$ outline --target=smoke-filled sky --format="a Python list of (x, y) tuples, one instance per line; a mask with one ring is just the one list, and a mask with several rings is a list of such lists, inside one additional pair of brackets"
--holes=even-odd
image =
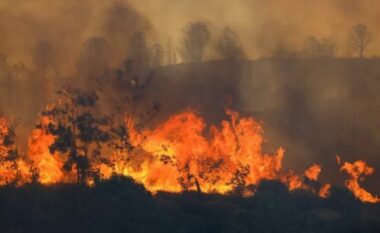
[[(122, 67), (121, 63), (128, 53), (130, 39), (138, 32), (144, 32), (149, 44), (158, 42), (167, 50), (169, 39), (174, 49), (178, 48), (184, 26), (193, 21), (203, 21), (209, 26), (213, 43), (224, 28), (229, 27), (236, 31), (248, 57), (253, 59), (270, 56), (281, 46), (293, 51), (301, 51), (307, 37), (314, 36), (319, 39), (331, 38), (337, 45), (337, 56), (348, 56), (348, 32), (353, 25), (360, 23), (367, 25), (373, 37), (365, 56), (369, 57), (380, 54), (380, 35), (377, 31), (380, 20), (380, 1), (376, 0), (212, 0), (28, 0), (0, 0), (0, 54), (5, 54), (10, 64), (24, 63), (31, 70), (37, 72), (33, 63), (33, 52), (39, 42), (48, 40), (52, 44), (54, 63), (57, 66), (59, 77), (76, 74), (78, 61), (86, 46), (82, 44), (92, 37), (103, 37), (111, 47), (111, 52), (104, 59), (113, 67)], [(331, 125), (337, 125), (330, 115), (330, 110), (335, 113), (336, 107), (345, 107), (348, 117), (352, 111), (351, 104), (361, 93), (372, 94), (361, 98), (362, 102), (372, 106), (378, 91), (375, 85), (367, 84), (372, 93), (364, 88), (353, 94), (350, 88), (360, 86), (353, 82), (349, 86), (346, 77), (361, 77), (363, 73), (349, 71), (350, 65), (330, 62), (330, 66), (315, 61), (315, 71), (306, 67), (300, 69), (292, 68), (286, 65), (266, 63), (257, 66), (237, 88), (245, 109), (251, 112), (268, 112), (267, 122), (275, 123), (265, 128), (283, 127), (287, 131), (297, 129), (310, 135), (311, 140), (316, 135), (309, 127), (308, 123), (315, 121), (315, 130), (325, 125), (326, 131), (322, 131), (320, 138), (327, 141), (325, 135)], [(194, 93), (190, 85), (197, 77), (202, 88), (193, 88), (199, 91), (205, 90), (204, 99), (212, 99), (211, 91), (224, 96), (224, 91), (214, 87), (225, 83), (226, 89), (230, 88), (231, 77), (238, 79), (234, 68), (229, 73), (219, 67), (209, 67), (198, 77), (184, 67), (182, 76), (187, 76), (181, 81), (184, 88), (169, 87), (165, 82), (161, 91), (154, 90), (161, 83), (152, 85), (152, 93), (168, 94), (167, 99), (174, 100), (182, 105), (179, 95), (186, 100), (191, 100)], [(7, 95), (7, 100), (0, 99), (0, 112), (31, 119), (27, 123), (32, 126), (40, 108), (38, 92), (26, 84), (15, 94), (26, 103), (19, 101), (12, 95)], [(301, 141), (293, 154), (293, 161), (298, 162), (302, 151), (305, 164), (315, 160), (314, 141), (310, 140), (310, 149)], [(375, 139), (380, 137), (373, 133), (377, 125), (377, 116), (373, 123), (367, 119), (362, 120), (370, 129), (368, 135), (374, 138), (374, 145), (379, 145)], [(287, 134), (278, 133), (277, 129), (267, 133), (280, 144), (284, 144), (283, 138), (289, 138)], [(179, 76), (176, 69), (169, 67), (170, 75), (163, 74), (169, 83)], [(210, 45), (206, 52), (206, 60), (217, 58)], [(378, 77), (376, 67), (372, 69), (364, 69), (370, 73), (369, 77)], [(41, 75), (32, 73), (33, 83)], [(216, 72), (211, 76), (209, 69), (218, 71), (222, 70), (223, 74)], [(341, 115), (337, 113), (336, 121), (341, 124)], [(293, 80), (294, 86), (288, 84), (293, 77), (300, 78)], [(323, 82), (318, 82), (320, 76), (326, 76)], [(297, 141), (304, 138), (295, 133)], [(35, 103), (28, 103), (28, 99), (36, 99)], [(219, 78), (219, 85), (215, 85), (215, 78)], [(365, 81), (353, 78), (349, 80), (361, 81), (366, 85)], [(303, 125), (298, 123), (293, 127), (298, 118)], [(216, 104), (210, 101), (204, 106)], [(332, 153), (338, 153), (332, 145)], [(90, 69), (100, 68), (93, 65)], [(3, 89), (11, 92), (7, 86)], [(334, 158), (331, 153), (325, 155)], [(282, 126), (283, 121), (289, 125)], [(325, 70), (319, 72), (322, 66)], [(370, 156), (374, 162), (375, 156)]]
[[(375, 37), (380, 17), (379, 10), (380, 2), (375, 0), (321, 0), (317, 1), (303, 0), (293, 0), (289, 1), (279, 0), (185, 0), (178, 1), (164, 0), (145, 0), (132, 3), (148, 15), (156, 27), (168, 34), (178, 34), (182, 26), (192, 20), (204, 20), (217, 28), (229, 26), (238, 31), (251, 57), (267, 55), (279, 43), (292, 47), (298, 47), (306, 37), (313, 35), (317, 37), (330, 37), (337, 42), (341, 54), (345, 54), (345, 47), (347, 32), (351, 26), (359, 22), (366, 24), (372, 31)], [(380, 47), (373, 43), (371, 55)]]
[[(131, 21), (134, 27), (144, 21), (144, 29), (148, 30), (154, 35), (150, 40), (165, 45), (170, 37), (177, 47), (181, 30), (188, 22), (196, 20), (205, 21), (209, 26), (215, 38), (223, 27), (229, 26), (238, 32), (244, 47), (251, 58), (255, 58), (270, 55), (279, 46), (284, 46), (297, 51), (303, 46), (305, 38), (312, 35), (318, 38), (331, 38), (337, 43), (338, 55), (343, 56), (347, 54), (347, 34), (351, 26), (359, 22), (366, 24), (372, 32), (374, 39), (369, 48), (368, 55), (380, 54), (380, 42), (377, 44), (377, 29), (380, 18), (379, 10), (380, 2), (376, 0), (321, 0), (317, 1), (303, 0), (293, 0), (289, 1), (279, 0), (180, 0), (135, 0), (128, 3), (136, 8), (136, 21)], [(53, 41), (60, 52), (61, 57), (65, 63), (73, 62), (81, 47), (81, 42), (92, 36), (105, 36), (104, 23), (113, 13), (107, 12), (112, 4), (125, 4), (125, 0), (107, 0), (103, 1), (89, 0), (78, 1), (74, 0), (59, 1), (39, 0), (1, 0), (0, 5), (0, 52), (6, 54), (15, 62), (22, 60), (28, 64), (31, 59), (27, 56), (38, 41), (47, 39)]]

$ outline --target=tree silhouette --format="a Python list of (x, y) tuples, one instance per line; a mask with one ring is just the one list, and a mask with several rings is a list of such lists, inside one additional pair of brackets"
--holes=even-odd
[(334, 42), (330, 39), (329, 38), (325, 38), (320, 40), (312, 36), (306, 39), (304, 50), (306, 56), (310, 58), (324, 58), (333, 57), (335, 53), (336, 46)]
[[(110, 53), (110, 48), (108, 42), (104, 38), (98, 37), (94, 37), (88, 39), (83, 45), (83, 49), (81, 54), (77, 63), (77, 69), (80, 75), (82, 75), (87, 78), (94, 79), (92, 78), (97, 78), (107, 69), (108, 65), (108, 61)], [(85, 84), (92, 84), (89, 82)], [(87, 79), (84, 80), (88, 81)]]
[(241, 59), (245, 58), (245, 54), (243, 49), (240, 44), (239, 39), (236, 33), (231, 29), (227, 27), (223, 30), (223, 31), (217, 42), (216, 46), (216, 50), (220, 56), (224, 59), (230, 60), (233, 59)]
[(180, 49), (180, 53), (184, 62), (201, 62), (204, 54), (204, 51), (210, 39), (210, 33), (208, 28), (206, 24), (202, 22), (192, 22), (187, 25), (183, 30), (182, 46)]
[(363, 58), (368, 46), (371, 42), (372, 40), (372, 36), (368, 29), (366, 25), (360, 23), (352, 27), (349, 33), (348, 42), (349, 49), (355, 53), (356, 53), (359, 58)]
[(151, 67), (155, 67), (163, 65), (164, 55), (163, 49), (161, 45), (158, 43), (154, 44), (150, 47), (150, 49), (149, 62)]
[(54, 62), (53, 52), (53, 48), (50, 42), (46, 40), (38, 43), (35, 48), (33, 52), (33, 61), (35, 68), (39, 75), (40, 75), (44, 76), (48, 70), (49, 69), (53, 68)]
[(15, 145), (15, 130), (14, 126), (8, 124), (6, 120), (0, 117), (0, 172), (1, 170), (0, 179), (0, 185), (9, 184), (16, 184), (19, 179), (19, 172), (17, 160), (19, 156), (17, 149)]
[[(59, 103), (50, 109), (42, 112), (42, 116), (50, 117), (51, 121), (46, 127), (47, 132), (55, 136), (55, 141), (50, 147), (50, 153), (59, 152), (68, 157), (63, 167), (70, 172), (75, 167), (77, 174), (77, 182), (84, 182), (89, 175), (96, 174), (96, 171), (91, 170), (90, 160), (100, 159), (102, 146), (109, 140), (109, 134), (107, 129), (108, 125), (108, 119), (103, 116), (97, 116), (98, 110), (96, 103), (98, 99), (97, 95), (92, 92), (83, 92), (69, 86), (65, 86), (58, 92), (60, 99)], [(37, 127), (45, 127), (41, 125)]]

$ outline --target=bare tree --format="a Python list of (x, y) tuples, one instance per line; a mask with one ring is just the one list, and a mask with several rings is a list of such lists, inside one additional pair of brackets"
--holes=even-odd
[(234, 59), (241, 59), (245, 58), (245, 54), (243, 49), (241, 45), (240, 44), (239, 39), (236, 33), (231, 29), (227, 27), (223, 30), (223, 31), (220, 37), (217, 42), (216, 46), (216, 50), (223, 59), (229, 59), (227, 60)]
[(161, 45), (158, 43), (156, 43), (151, 46), (149, 50), (150, 54), (149, 55), (149, 62), (151, 67), (155, 67), (163, 65), (164, 55), (163, 49)]
[(372, 40), (372, 36), (368, 29), (366, 25), (360, 23), (352, 27), (349, 33), (348, 42), (349, 49), (358, 55), (359, 58), (363, 58), (365, 52), (368, 46)]
[(185, 27), (183, 31), (182, 46), (180, 49), (180, 53), (184, 62), (201, 62), (204, 54), (204, 51), (210, 39), (210, 33), (208, 28), (206, 24), (202, 22), (192, 22)]

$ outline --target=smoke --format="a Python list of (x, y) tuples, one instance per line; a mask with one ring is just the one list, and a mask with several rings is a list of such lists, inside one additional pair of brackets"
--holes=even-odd
[(102, 75), (110, 67), (120, 67), (128, 55), (130, 41), (136, 33), (144, 33), (148, 40), (152, 34), (149, 20), (144, 17), (125, 1), (102, 1), (86, 0), (78, 2), (74, 0), (60, 1), (37, 0), (32, 2), (27, 0), (15, 1), (4, 0), (0, 4), (0, 52), (1, 56), (0, 67), (0, 114), (7, 116), (11, 121), (19, 123), (18, 136), (22, 139), (20, 144), (25, 145), (29, 134), (38, 118), (39, 112), (54, 101), (54, 92), (66, 83), (88, 88), (94, 87), (96, 82), (96, 76)]
[[(191, 1), (147, 0), (143, 1), (134, 1), (133, 4), (150, 18), (155, 26), (163, 36), (171, 36), (178, 42), (181, 35), (181, 28), (190, 21), (201, 20), (209, 23), (216, 31), (228, 26), (236, 30), (241, 37), (243, 44), (251, 58), (255, 58), (270, 55), (279, 43), (292, 49), (300, 49), (305, 39), (310, 36), (325, 38), (332, 38), (338, 45), (340, 55), (347, 55), (346, 44), (348, 30), (355, 24), (361, 22), (369, 26), (375, 37), (379, 19), (378, 9), (380, 4), (377, 0), (348, 0), (326, 0), (318, 1), (296, 0), (289, 1), (275, 0), (238, 0), (234, 1), (226, 0)], [(369, 56), (378, 53), (380, 49), (379, 45), (372, 44)]]
[[(213, 44), (224, 27), (232, 28), (237, 34), (248, 58), (270, 57), (280, 46), (291, 51), (302, 51), (306, 37), (331, 38), (337, 46), (336, 56), (348, 56), (347, 41), (349, 28), (360, 22), (367, 25), (374, 38), (367, 51), (366, 56), (373, 56), (380, 53), (380, 35), (376, 33), (380, 19), (378, 12), (380, 2), (375, 0), (322, 0), (318, 1), (298, 0), (289, 1), (277, 0), (185, 0), (177, 1), (167, 0), (113, 1), (81, 0), (52, 1), (46, 0), (1, 0), (0, 5), (0, 53), (6, 56), (0, 60), (1, 82), (0, 113), (21, 121), (18, 134), (25, 140), (40, 112), (51, 100), (43, 93), (56, 91), (63, 83), (74, 83), (86, 88), (96, 88), (94, 76), (101, 76), (104, 82), (127, 76), (127, 66), (125, 62), (133, 54), (139, 54), (134, 49), (158, 42), (163, 46), (164, 52), (178, 50), (184, 26), (193, 21), (203, 21), (209, 26)], [(146, 79), (153, 76), (153, 80), (146, 90), (146, 102), (157, 101), (163, 105), (161, 120), (173, 113), (191, 107), (198, 108), (209, 122), (217, 122), (224, 118), (225, 96), (234, 97), (234, 108), (242, 112), (251, 114), (263, 121), (269, 143), (268, 148), (286, 147), (289, 167), (297, 167), (302, 171), (312, 163), (319, 162), (329, 170), (337, 171), (333, 161), (335, 153), (341, 153), (349, 159), (357, 159), (359, 153), (372, 163), (377, 163), (376, 154), (379, 149), (376, 142), (378, 137), (376, 115), (368, 113), (370, 107), (378, 108), (375, 91), (369, 83), (377, 74), (376, 63), (351, 65), (350, 61), (305, 61), (299, 62), (260, 60), (253, 63), (208, 62), (204, 64), (182, 65), (139, 72)], [(206, 50), (206, 60), (218, 58), (211, 44)], [(103, 87), (103, 96), (117, 98), (114, 89)], [(113, 109), (109, 103), (104, 103), (103, 109)], [(140, 71), (147, 64), (135, 64)], [(41, 56), (50, 58), (45, 61)], [(364, 72), (367, 76), (361, 80)]]

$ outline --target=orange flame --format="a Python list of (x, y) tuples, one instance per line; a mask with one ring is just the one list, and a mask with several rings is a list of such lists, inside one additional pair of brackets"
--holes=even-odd
[(122, 172), (145, 184), (147, 189), (154, 192), (160, 190), (179, 192), (184, 189), (196, 189), (197, 182), (203, 192), (212, 192), (225, 193), (230, 191), (242, 181), (246, 185), (257, 184), (264, 179), (277, 179), (284, 153), (282, 148), (278, 149), (275, 155), (267, 155), (262, 152), (263, 136), (263, 131), (260, 125), (252, 118), (240, 117), (238, 113), (228, 110), (230, 121), (223, 121), (220, 127), (213, 126), (206, 133), (206, 123), (193, 111), (186, 111), (172, 117), (167, 121), (153, 130), (147, 130), (137, 135), (133, 130), (131, 137), (134, 141), (133, 143), (140, 146), (139, 159), (132, 159), (133, 163)]
[(359, 199), (364, 202), (374, 203), (378, 203), (380, 202), (380, 198), (377, 198), (379, 197), (373, 195), (360, 186), (359, 181), (359, 179), (363, 176), (367, 176), (373, 174), (374, 170), (374, 168), (368, 165), (365, 161), (359, 160), (353, 163), (345, 162), (343, 164), (339, 170), (347, 172), (349, 176), (349, 180), (346, 180), (346, 187)]
[(0, 185), (5, 185), (13, 183), (17, 185), (21, 185), (31, 181), (30, 171), (30, 167), (26, 164), (24, 160), (20, 158), (10, 158), (13, 157), (9, 155), (10, 151), (13, 149), (12, 146), (5, 142), (7, 136), (9, 132), (9, 126), (7, 122), (4, 118), (0, 118)]
[[(29, 148), (28, 155), (38, 172), (39, 177), (38, 178), (40, 183), (45, 184), (53, 184), (61, 182), (64, 180), (64, 174), (62, 170), (63, 164), (61, 159), (58, 154), (51, 154), (49, 150), (49, 146), (54, 142), (54, 136), (48, 134), (42, 129), (34, 129), (29, 139)], [(46, 123), (47, 119), (44, 119), (41, 121)]]
[(321, 166), (316, 164), (312, 165), (309, 169), (305, 171), (304, 175), (310, 180), (315, 181), (317, 181), (319, 176), (321, 172)]
[[(167, 121), (150, 130), (144, 130), (140, 132), (133, 127), (133, 118), (126, 118), (125, 123), (129, 130), (129, 137), (134, 147), (133, 150), (112, 151), (109, 163), (91, 161), (92, 169), (99, 171), (102, 179), (108, 179), (114, 173), (131, 177), (142, 184), (150, 191), (154, 193), (158, 191), (179, 192), (186, 190), (197, 190), (208, 193), (215, 192), (224, 194), (232, 191), (236, 188), (259, 184), (263, 180), (279, 180), (288, 186), (289, 190), (303, 189), (311, 191), (322, 198), (329, 197), (331, 185), (326, 183), (318, 190), (305, 182), (305, 178), (311, 181), (317, 181), (322, 170), (320, 165), (314, 164), (304, 172), (304, 177), (299, 176), (292, 171), (285, 172), (281, 171), (284, 148), (279, 148), (272, 156), (263, 152), (263, 130), (260, 124), (250, 117), (241, 117), (236, 111), (226, 110), (229, 120), (222, 121), (220, 125), (207, 127), (205, 121), (191, 109), (170, 117)], [(0, 186), (13, 183), (20, 185), (33, 181), (34, 168), (38, 175), (38, 182), (46, 185), (64, 182), (74, 182), (75, 172), (66, 172), (63, 168), (65, 158), (58, 154), (51, 154), (49, 148), (55, 137), (45, 132), (44, 127), (35, 129), (29, 139), (28, 158), (20, 157), (14, 160), (7, 159), (8, 153), (12, 148), (4, 143), (5, 138), (9, 131), (9, 127), (5, 119), (0, 118)], [(337, 164), (343, 164), (340, 169), (348, 173), (350, 177), (346, 182), (347, 188), (359, 199), (364, 202), (376, 203), (380, 202), (380, 198), (369, 193), (358, 184), (363, 175), (371, 175), (375, 169), (360, 160), (353, 163), (343, 162), (337, 155)], [(41, 123), (46, 126), (51, 120), (43, 116)], [(93, 185), (94, 181), (88, 179), (88, 184)], [(247, 190), (243, 193), (253, 192)]]
[(325, 198), (329, 197), (331, 188), (331, 185), (330, 184), (327, 184), (323, 185), (319, 191), (319, 197), (324, 198)]

